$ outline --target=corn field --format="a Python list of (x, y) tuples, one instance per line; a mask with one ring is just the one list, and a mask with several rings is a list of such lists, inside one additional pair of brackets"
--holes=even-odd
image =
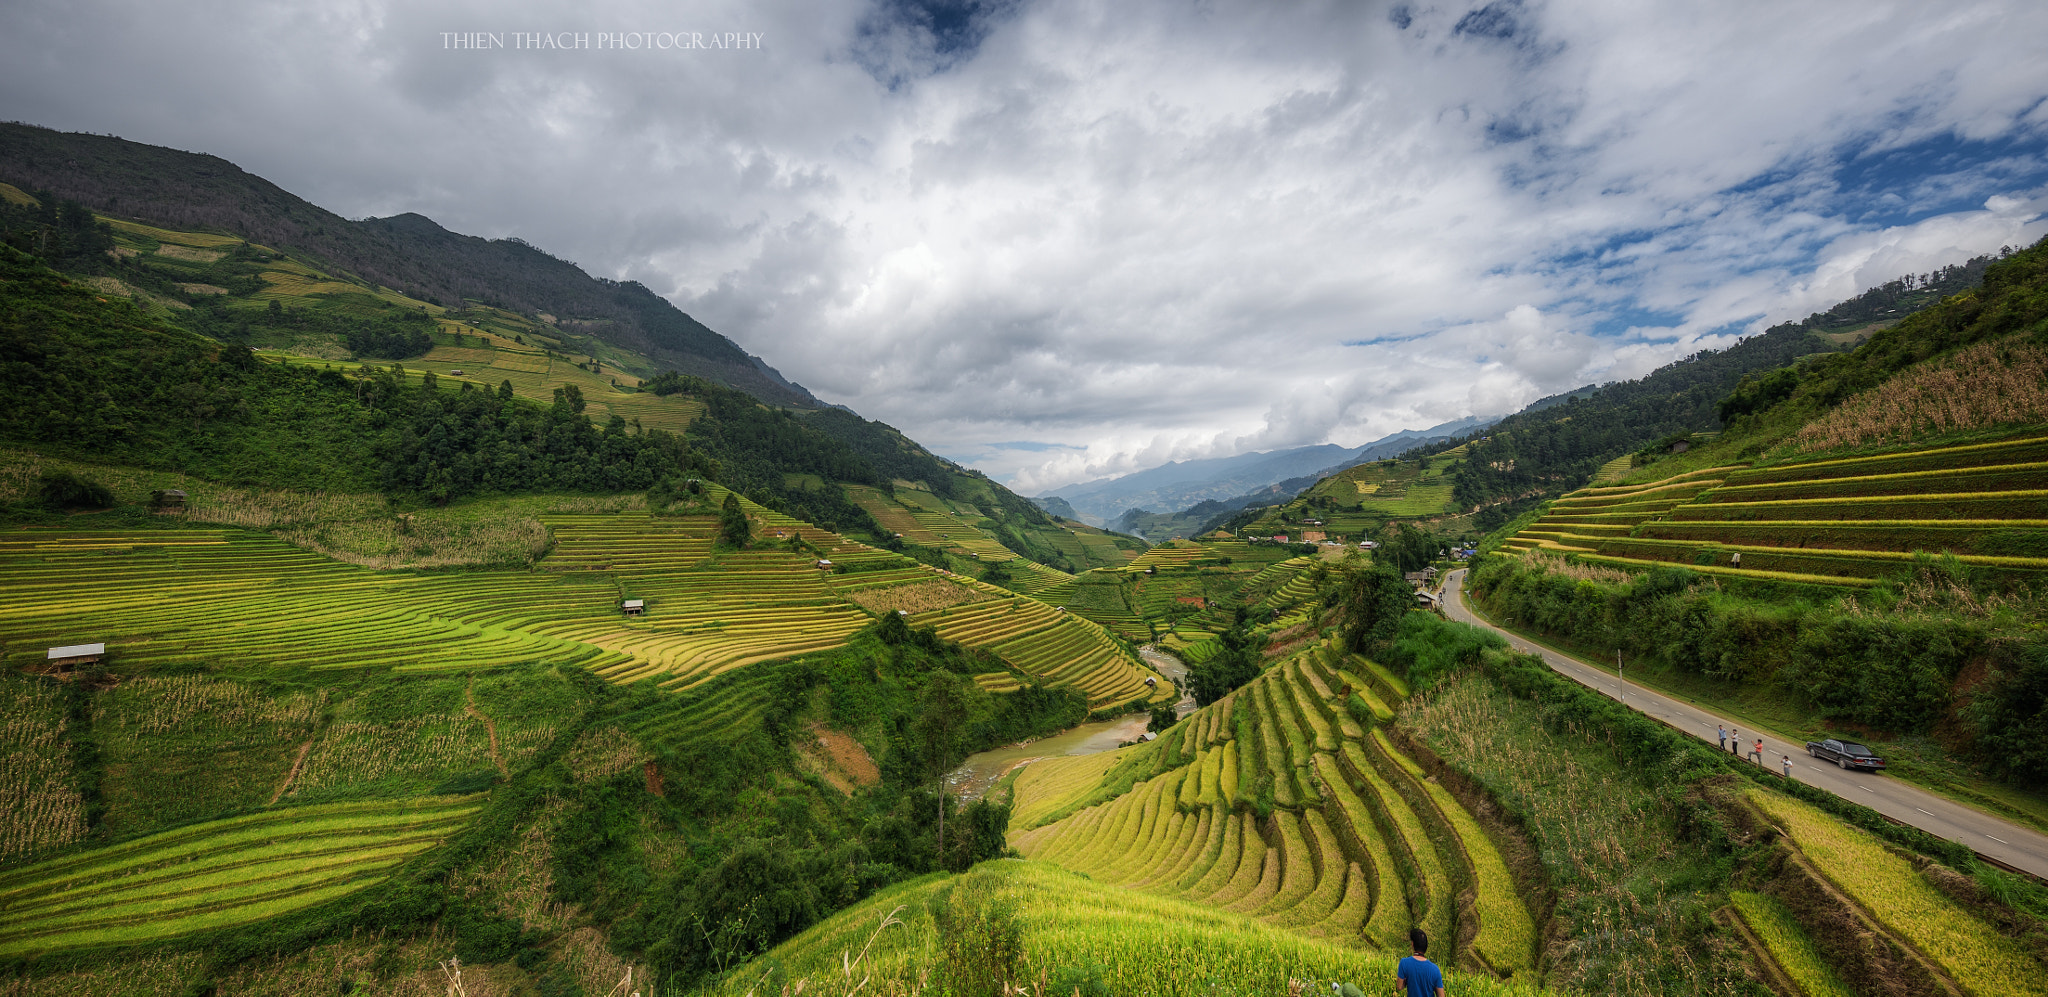
[(39, 684), (10, 675), (0, 686), (0, 860), (26, 855), (67, 844), (86, 834), (83, 800), (73, 784), (69, 744), (64, 740), (65, 714), (62, 690), (53, 684)]
[(1943, 361), (1901, 374), (1878, 387), (1852, 397), (1829, 414), (1800, 430), (1784, 447), (1786, 452), (1809, 452), (1884, 442), (1907, 441), (1944, 433), (2009, 424), (2048, 422), (2048, 349), (2007, 340), (1980, 343), (1960, 351)]
[(945, 581), (936, 580), (848, 593), (847, 598), (872, 613), (881, 614), (898, 611), (916, 614), (976, 601), (986, 598), (981, 594), (964, 586)]

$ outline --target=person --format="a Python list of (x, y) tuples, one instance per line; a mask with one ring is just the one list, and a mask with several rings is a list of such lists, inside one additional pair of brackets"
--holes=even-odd
[(1761, 765), (1763, 753), (1763, 742), (1761, 738), (1756, 738), (1752, 752), (1752, 757), (1756, 764)]
[(1783, 756), (1782, 768), (1784, 776), (1789, 779), (1792, 777), (1792, 763), (1789, 754)]
[(1442, 970), (1427, 958), (1428, 936), (1420, 927), (1414, 927), (1409, 933), (1413, 955), (1401, 960), (1397, 966), (1396, 984), (1407, 997), (1443, 997), (1446, 993)]
[(1727, 749), (1728, 732), (1725, 725), (1717, 725), (1717, 729), (1721, 751)]
[(1731, 742), (1728, 748), (1732, 753), (1739, 753), (1739, 744), (1740, 742), (1739, 729), (1731, 731)]

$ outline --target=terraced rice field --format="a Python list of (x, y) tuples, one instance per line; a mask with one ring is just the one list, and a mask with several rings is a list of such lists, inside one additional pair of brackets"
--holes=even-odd
[(1124, 570), (1140, 572), (1150, 569), (1156, 570), (1186, 567), (1190, 562), (1200, 559), (1209, 559), (1216, 556), (1205, 545), (1185, 540), (1176, 540), (1152, 547), (1125, 566)]
[(908, 620), (913, 627), (932, 627), (944, 638), (977, 647), (988, 647), (1019, 673), (1053, 684), (1071, 685), (1088, 695), (1091, 709), (1140, 700), (1165, 702), (1177, 695), (1170, 684), (1123, 649), (1100, 626), (1027, 597), (1012, 595), (913, 615)]
[[(1319, 645), (1283, 662), (1150, 742), (1103, 755), (1046, 760), (1027, 766), (1015, 781), (1011, 843), (1027, 856), (1085, 873), (1093, 880), (1242, 913), (1273, 925), (1353, 946), (1402, 951), (1408, 926), (1421, 923), (1437, 939), (1453, 939), (1470, 926), (1474, 941), (1455, 955), (1463, 966), (1505, 977), (1534, 968), (1536, 956), (1534, 923), (1517, 895), (1501, 853), (1462, 805), (1376, 729), (1368, 730), (1343, 706), (1346, 694), (1395, 695), (1395, 688), (1375, 665)], [(1468, 889), (1477, 899), (1461, 916), (1456, 897)]]
[(84, 947), (153, 941), (258, 920), (338, 899), (378, 882), (405, 860), (441, 842), (481, 806), (475, 797), (444, 797), (392, 802), (353, 803), (283, 809), (191, 826), (0, 873), (0, 957), (17, 957)]
[(1912, 566), (1915, 551), (1955, 553), (1966, 565), (2025, 578), (2048, 579), (2048, 557), (2037, 556), (2048, 533), (2048, 438), (2034, 438), (1870, 457), (1697, 471), (1645, 485), (1586, 488), (1557, 500), (1543, 517), (1508, 540), (1503, 550), (1539, 549), (1578, 555), (1584, 560), (1631, 568), (1677, 562), (1714, 575), (1832, 585), (1862, 585)]
[(1906, 947), (1933, 963), (1943, 977), (1967, 995), (2033, 997), (2048, 995), (2048, 965), (2019, 941), (2004, 936), (1969, 913), (1927, 881), (1913, 865), (1868, 834), (1837, 820), (1806, 804), (1759, 788), (1747, 793), (1747, 800), (1785, 830), (1795, 847), (1827, 881), (1847, 895)]
[[(1280, 994), (1289, 992), (1291, 980), (1302, 982), (1304, 992), (1327, 993), (1341, 980), (1380, 993), (1394, 974), (1395, 955), (1339, 945), (1237, 914), (1173, 898), (1116, 889), (1042, 862), (987, 862), (963, 877), (928, 877), (891, 887), (813, 927), (771, 951), (769, 956), (809, 993), (837, 992), (849, 984), (845, 967), (855, 966), (853, 984), (869, 978), (868, 992), (916, 992), (920, 979), (928, 979), (941, 938), (932, 910), (978, 902), (1017, 903), (1021, 914), (1020, 970), (1035, 983), (1041, 971), (1050, 976), (1063, 967), (1097, 967), (1105, 993), (1192, 997), (1219, 993)], [(1529, 992), (1520, 986), (1460, 975), (1454, 993), (1467, 997)], [(710, 993), (734, 996), (763, 992), (760, 975), (741, 972)], [(893, 910), (897, 923), (880, 928)]]
[[(683, 686), (748, 663), (838, 646), (871, 619), (834, 587), (918, 583), (935, 577), (897, 557), (752, 506), (755, 517), (825, 551), (838, 563), (900, 562), (906, 568), (838, 575), (817, 569), (814, 554), (770, 549), (711, 557), (712, 517), (653, 517), (644, 512), (546, 518), (557, 548), (532, 571), (425, 574), (382, 573), (336, 562), (265, 535), (233, 530), (68, 531), (33, 529), (0, 533), (0, 582), (11, 596), (0, 608), (0, 634), (17, 666), (38, 657), (44, 647), (100, 640), (123, 668), (177, 662), (285, 664), (309, 668), (473, 669), (533, 661), (578, 665), (620, 682), (647, 678)], [(617, 610), (622, 598), (643, 598), (648, 614), (627, 620)]]

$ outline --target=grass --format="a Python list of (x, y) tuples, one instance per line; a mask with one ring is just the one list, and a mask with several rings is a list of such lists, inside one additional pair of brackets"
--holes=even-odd
[(1587, 729), (1566, 737), (1550, 733), (1543, 706), (1508, 697), (1481, 676), (1468, 676), (1408, 702), (1402, 709), (1401, 726), (1453, 766), (1473, 777), (1507, 812), (1516, 813), (1557, 896), (1550, 932), (1564, 941), (1550, 943), (1544, 954), (1546, 986), (1588, 992), (1706, 994), (1728, 993), (1744, 976), (1739, 959), (1701, 936), (1697, 927), (1721, 904), (1711, 893), (1699, 893), (1697, 883), (1710, 877), (1713, 859), (1685, 840), (1659, 790), (1658, 774), (1630, 769), (1599, 749), (1605, 732)]
[(1864, 832), (1844, 824), (1803, 803), (1760, 789), (1751, 789), (1747, 798), (1783, 827), (1804, 854), (1824, 876), (1859, 902), (1877, 921), (1913, 945), (1922, 954), (1937, 963), (1971, 994), (2048, 995), (2048, 973), (2024, 946), (1973, 917), (1921, 877), (1913, 865)]
[(1783, 903), (1771, 896), (1738, 890), (1730, 892), (1731, 906), (1746, 926), (1764, 945), (1766, 952), (1761, 954), (1772, 960), (1800, 989), (1803, 997), (1856, 997), (1827, 964), (1814, 943)]

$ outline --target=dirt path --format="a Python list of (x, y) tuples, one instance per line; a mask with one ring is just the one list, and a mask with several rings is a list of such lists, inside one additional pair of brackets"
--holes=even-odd
[(278, 801), (295, 781), (301, 772), (314, 740), (308, 740), (300, 748), (286, 778), (270, 799), (266, 805), (275, 805)]
[(498, 736), (494, 720), (477, 708), (473, 694), (474, 678), (472, 677), (465, 689), (465, 714), (480, 720), (485, 724), (487, 730), (490, 756), (494, 766), (503, 778), (509, 778), (509, 770), (500, 752)]

